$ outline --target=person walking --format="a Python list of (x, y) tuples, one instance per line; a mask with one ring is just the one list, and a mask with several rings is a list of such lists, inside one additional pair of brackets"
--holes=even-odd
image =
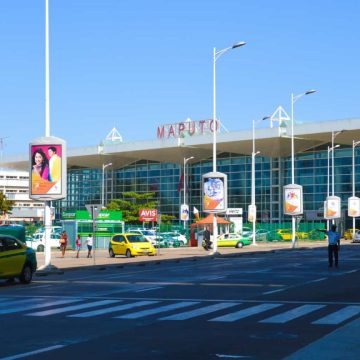
[(63, 258), (65, 256), (66, 246), (67, 248), (68, 237), (66, 231), (63, 231), (60, 238), (60, 248), (62, 255)]
[(81, 239), (79, 234), (78, 234), (75, 242), (75, 246), (77, 251), (76, 258), (79, 258), (79, 252), (81, 248)]
[(211, 248), (211, 240), (210, 242), (211, 235), (210, 231), (208, 226), (207, 226), (204, 232), (203, 239), (205, 243), (204, 249), (206, 250), (210, 250)]
[(93, 238), (92, 234), (89, 234), (86, 240), (86, 242), (88, 250), (87, 258), (91, 258), (92, 256), (91, 251), (92, 253), (93, 242)]
[(337, 269), (338, 265), (338, 255), (340, 247), (340, 235), (336, 230), (336, 226), (334, 223), (329, 231), (325, 230), (319, 230), (319, 231), (326, 233), (328, 237), (328, 266), (330, 269), (333, 265), (333, 261)]

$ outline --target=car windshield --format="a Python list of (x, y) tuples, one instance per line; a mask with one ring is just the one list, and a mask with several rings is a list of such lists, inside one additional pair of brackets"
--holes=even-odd
[(150, 230), (144, 230), (141, 232), (145, 235), (150, 236), (155, 236), (154, 232)]
[(147, 242), (149, 242), (141, 235), (128, 235), (127, 238), (130, 243)]

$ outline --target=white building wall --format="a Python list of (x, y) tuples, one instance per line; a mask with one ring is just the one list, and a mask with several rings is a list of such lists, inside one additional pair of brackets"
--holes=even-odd
[(13, 207), (12, 214), (8, 214), (8, 220), (39, 220), (42, 218), (44, 202), (35, 201), (29, 198), (29, 173), (26, 171), (22, 171), (6, 170), (0, 169), (0, 190), (5, 194), (7, 199), (15, 201), (15, 206)]

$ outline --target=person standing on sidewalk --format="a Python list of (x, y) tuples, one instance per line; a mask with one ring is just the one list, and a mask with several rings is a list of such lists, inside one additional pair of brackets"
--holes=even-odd
[(211, 248), (211, 234), (208, 226), (206, 226), (206, 229), (205, 229), (203, 238), (205, 243), (204, 249), (206, 250), (210, 250)]
[(81, 239), (79, 234), (78, 234), (75, 242), (75, 246), (77, 251), (76, 258), (79, 258), (79, 252), (81, 248)]
[(319, 231), (326, 233), (328, 237), (328, 267), (332, 267), (333, 265), (333, 259), (334, 261), (336, 269), (338, 266), (338, 254), (340, 247), (340, 235), (336, 230), (336, 226), (334, 223), (329, 231), (325, 230), (319, 230)]
[(64, 257), (67, 245), (68, 239), (68, 237), (66, 231), (63, 231), (60, 238), (60, 250), (61, 248), (62, 257)]
[(86, 240), (87, 247), (88, 249), (88, 253), (87, 258), (91, 258), (92, 256), (91, 251), (92, 253), (93, 242), (93, 238), (92, 234), (89, 234)]

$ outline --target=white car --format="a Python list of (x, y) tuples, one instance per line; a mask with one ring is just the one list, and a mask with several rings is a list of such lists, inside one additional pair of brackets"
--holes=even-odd
[(152, 245), (156, 245), (157, 243), (157, 239), (156, 232), (153, 230), (146, 229), (140, 228), (135, 228), (131, 229), (131, 228), (127, 230), (127, 233), (138, 233), (144, 236), (146, 240), (148, 240)]
[(186, 236), (183, 235), (177, 232), (165, 232), (160, 234), (161, 236), (170, 237), (176, 240), (180, 243), (180, 246), (184, 246), (187, 245), (188, 241), (186, 237)]
[[(36, 251), (43, 252), (45, 248), (45, 233), (36, 233), (31, 239), (27, 239), (26, 241), (26, 245)], [(59, 248), (60, 246), (60, 239), (61, 235), (57, 233), (51, 233), (50, 238), (50, 244), (52, 248)]]
[(359, 230), (355, 232), (355, 235), (353, 239), (353, 242), (360, 242), (360, 230)]

